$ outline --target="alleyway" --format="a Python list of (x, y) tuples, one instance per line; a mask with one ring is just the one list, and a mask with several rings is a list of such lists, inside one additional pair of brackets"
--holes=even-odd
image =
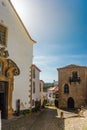
[(46, 108), (45, 112), (44, 110), (43, 113), (40, 115), (39, 116), (37, 120), (32, 126), (30, 129), (31, 130), (58, 130), (58, 118), (56, 118), (57, 114), (57, 110), (52, 108)]
[[(30, 115), (24, 116), (22, 115), (18, 117), (12, 119), (6, 120), (2, 120), (2, 125), (3, 123), (2, 130), (87, 130), (87, 109), (85, 109), (84, 115), (82, 117), (78, 117), (76, 113), (72, 112), (66, 111), (59, 109), (54, 108), (56, 107), (48, 107), (44, 109), (43, 109), (40, 111), (33, 113)], [(65, 118), (60, 118), (60, 114), (62, 110), (63, 112), (64, 113), (63, 117)]]
[(59, 123), (57, 116), (56, 118), (57, 114), (57, 109), (55, 108), (45, 108), (45, 109), (40, 111), (40, 112), (30, 114), (32, 115), (27, 116), (23, 116), (17, 117), (13, 119), (5, 120), (2, 121), (3, 127), (2, 125), (2, 130), (58, 130), (58, 121)]

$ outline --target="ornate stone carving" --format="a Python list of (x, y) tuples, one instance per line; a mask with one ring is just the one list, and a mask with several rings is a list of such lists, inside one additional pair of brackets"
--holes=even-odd
[(5, 74), (7, 75), (5, 76), (10, 76), (11, 72), (14, 76), (16, 76), (20, 74), (20, 71), (17, 65), (16, 66), (16, 62), (15, 64), (11, 59), (7, 59), (8, 65), (8, 67)]
[(7, 109), (6, 112), (8, 116), (9, 117), (5, 117), (8, 118), (11, 116), (12, 116), (13, 111), (12, 106), (12, 94), (14, 86), (14, 76), (16, 76), (20, 74), (20, 71), (17, 65), (15, 64), (17, 63), (13, 63), (15, 62), (10, 59), (7, 59), (7, 58), (9, 55), (7, 50), (4, 49), (6, 48), (0, 48), (0, 61), (2, 65), (1, 70), (2, 68), (2, 73), (0, 75), (0, 81), (7, 82), (8, 83), (8, 87), (7, 85), (8, 89), (7, 92), (8, 90), (7, 95), (8, 95), (7, 100), (7, 107), (6, 105)]
[(0, 48), (0, 57), (2, 57), (6, 58), (10, 55), (9, 54), (7, 50), (5, 50), (4, 46), (3, 48)]

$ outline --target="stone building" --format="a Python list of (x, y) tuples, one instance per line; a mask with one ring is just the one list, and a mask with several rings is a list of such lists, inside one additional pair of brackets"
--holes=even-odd
[(80, 66), (72, 64), (65, 67), (56, 69), (58, 70), (59, 86), (58, 84), (59, 88), (59, 107), (62, 108), (78, 108), (82, 106), (85, 106), (87, 102), (87, 67), (85, 66)]

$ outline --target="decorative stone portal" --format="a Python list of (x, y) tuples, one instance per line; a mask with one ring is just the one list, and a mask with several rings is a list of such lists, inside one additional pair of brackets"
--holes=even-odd
[(8, 100), (7, 102), (8, 96), (8, 82), (6, 81), (0, 81), (0, 106), (1, 114), (1, 118), (6, 118), (7, 116), (7, 106)]
[(75, 106), (74, 101), (72, 97), (69, 97), (67, 103), (67, 107), (71, 109), (74, 108), (74, 104)]
[(11, 117), (13, 112), (12, 107), (12, 94), (14, 86), (14, 76), (19, 75), (20, 73), (20, 71), (16, 64), (10, 59), (7, 59), (8, 55), (8, 51), (4, 51), (6, 50), (3, 48), (1, 48), (0, 51), (0, 107), (2, 119), (3, 118), (5, 119)]

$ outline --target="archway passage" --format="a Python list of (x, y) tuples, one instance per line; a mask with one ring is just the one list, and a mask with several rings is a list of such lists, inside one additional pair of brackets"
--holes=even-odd
[(55, 100), (55, 105), (58, 109), (59, 106), (59, 104), (58, 100)]
[(3, 118), (7, 118), (7, 113), (8, 113), (7, 109), (8, 97), (8, 82), (4, 81), (0, 81), (0, 104), (1, 116), (2, 120)]
[(67, 105), (67, 106), (69, 109), (73, 109), (75, 104), (74, 101), (74, 100), (72, 97), (68, 98)]

